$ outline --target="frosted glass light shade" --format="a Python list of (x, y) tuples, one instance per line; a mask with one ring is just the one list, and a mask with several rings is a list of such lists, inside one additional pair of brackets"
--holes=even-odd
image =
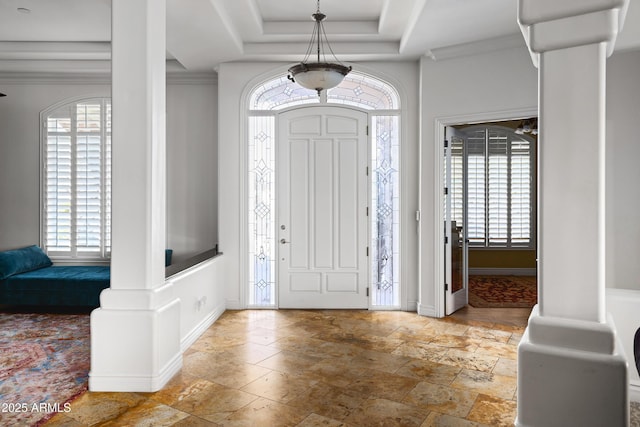
[(301, 63), (288, 69), (290, 74), (289, 78), (305, 88), (315, 90), (319, 93), (323, 90), (329, 89), (338, 86), (346, 75), (351, 71), (351, 67), (347, 67), (339, 64), (329, 63)]

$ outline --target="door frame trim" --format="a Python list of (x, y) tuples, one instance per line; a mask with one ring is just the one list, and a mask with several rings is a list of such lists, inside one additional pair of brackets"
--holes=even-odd
[(432, 243), (433, 247), (433, 252), (436, 256), (432, 278), (434, 289), (435, 300), (433, 313), (434, 317), (445, 317), (445, 303), (446, 293), (444, 289), (445, 277), (444, 263), (445, 259), (444, 242), (444, 229), (442, 225), (444, 220), (443, 197), (444, 179), (443, 175), (444, 171), (443, 165), (444, 155), (440, 141), (445, 140), (445, 127), (450, 126), (483, 122), (507, 120), (515, 120), (538, 115), (538, 106), (527, 108), (449, 116), (435, 117), (434, 129), (435, 133), (433, 146), (435, 163), (433, 166), (435, 175), (433, 192), (434, 196), (434, 221), (432, 225), (435, 238)]

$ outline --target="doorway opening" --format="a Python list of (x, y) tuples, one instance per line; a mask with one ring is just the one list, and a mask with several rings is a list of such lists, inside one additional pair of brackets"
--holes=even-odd
[(534, 116), (527, 119), (454, 125), (445, 128), (444, 169), (445, 194), (444, 198), (445, 272), (445, 313), (450, 314), (467, 305), (477, 308), (531, 308), (537, 301), (536, 266), (536, 181), (537, 121)]
[[(357, 236), (364, 245), (359, 245), (354, 257), (358, 259), (364, 254), (365, 275), (332, 277), (329, 272), (346, 259), (337, 255), (330, 260), (318, 245), (323, 235), (343, 236), (333, 228), (341, 210), (331, 209), (333, 221), (322, 222), (326, 234), (318, 233), (316, 218), (321, 218), (318, 211), (309, 217), (313, 222), (298, 231), (296, 244), (303, 240), (309, 250), (303, 264), (317, 267), (319, 258), (311, 259), (307, 255), (324, 253), (323, 266), (315, 274), (292, 276), (285, 281), (289, 287), (326, 294), (332, 288), (346, 290), (349, 282), (366, 296), (365, 308), (400, 309), (400, 168), (401, 126), (400, 98), (396, 89), (388, 83), (370, 75), (353, 71), (335, 88), (322, 93), (320, 97), (315, 92), (298, 87), (283, 76), (263, 82), (250, 93), (247, 129), (247, 219), (248, 291), (247, 306), (257, 308), (279, 308), (280, 304), (281, 269), (289, 266), (287, 256), (303, 254), (297, 251), (291, 252), (290, 225), (280, 221), (288, 216), (280, 202), (287, 187), (282, 187), (283, 176), (280, 169), (283, 164), (282, 148), (300, 150), (297, 154), (308, 159), (302, 169), (297, 171), (299, 178), (317, 179), (310, 173), (327, 172), (326, 168), (316, 168), (312, 162), (321, 161), (321, 156), (334, 156), (326, 164), (329, 168), (337, 164), (342, 139), (350, 139), (346, 133), (336, 138), (326, 126), (341, 126), (342, 120), (333, 120), (320, 114), (318, 130), (325, 135), (318, 139), (311, 128), (295, 129), (307, 142), (293, 145), (281, 144), (286, 135), (292, 135), (291, 112), (305, 110), (312, 113), (297, 124), (313, 122), (312, 116), (316, 107), (331, 107), (360, 113), (364, 116), (365, 147), (360, 159), (363, 163), (362, 176), (353, 179), (364, 181), (365, 205), (355, 209)], [(348, 199), (340, 199), (339, 190), (332, 194), (329, 187), (323, 186), (325, 199), (335, 203), (350, 204)], [(318, 195), (316, 186), (308, 187), (309, 201)], [(295, 205), (311, 207), (301, 198), (294, 198)], [(304, 146), (314, 151), (310, 154), (302, 156)], [(306, 232), (313, 238), (319, 239), (304, 241)], [(299, 308), (312, 308), (303, 303)]]

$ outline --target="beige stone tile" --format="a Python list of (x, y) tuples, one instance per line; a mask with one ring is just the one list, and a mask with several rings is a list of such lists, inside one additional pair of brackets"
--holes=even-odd
[(190, 349), (203, 352), (220, 353), (232, 348), (246, 343), (248, 339), (244, 333), (230, 333), (222, 335), (217, 334), (213, 335), (202, 335), (190, 348)]
[(479, 393), (504, 399), (512, 399), (516, 388), (516, 378), (512, 377), (502, 376), (491, 373), (464, 369), (451, 384), (451, 387), (463, 390), (475, 391)]
[(437, 346), (449, 348), (453, 349), (457, 349), (469, 352), (473, 352), (477, 350), (482, 340), (481, 340), (464, 335), (455, 335), (441, 334), (432, 338), (429, 343)]
[(295, 426), (308, 417), (309, 412), (301, 409), (285, 405), (262, 398), (259, 398), (248, 405), (238, 410), (221, 420), (213, 420), (223, 426), (236, 426), (240, 427), (253, 426)]
[(358, 408), (344, 420), (348, 424), (352, 424), (356, 426), (394, 426), (403, 427), (420, 426), (426, 418), (428, 412), (408, 405), (384, 399), (372, 399), (365, 400), (362, 406)]
[(297, 425), (297, 427), (348, 427), (346, 423), (313, 413), (310, 415)]
[(516, 360), (500, 358), (496, 364), (492, 372), (497, 375), (508, 376), (513, 377), (517, 377), (517, 362)]
[(466, 331), (465, 335), (474, 338), (505, 343), (509, 342), (513, 334), (511, 332), (498, 330), (485, 327), (472, 326)]
[(213, 421), (215, 421), (219, 418), (223, 418), (258, 399), (259, 397), (242, 391), (226, 387), (215, 383), (212, 383), (203, 389), (175, 403), (173, 407), (183, 412)]
[(251, 342), (231, 348), (226, 353), (232, 356), (235, 361), (241, 361), (252, 364), (256, 364), (280, 352), (280, 350), (266, 345), (258, 344)]
[[(48, 427), (84, 427), (86, 424), (81, 423), (78, 421), (68, 417), (62, 413), (57, 413), (50, 419), (44, 424)], [(2, 422), (2, 417), (0, 417), (0, 422)]]
[(481, 394), (476, 401), (467, 418), (467, 419), (492, 426), (499, 427), (513, 426), (517, 411), (516, 402), (510, 400), (506, 400)]
[(190, 416), (189, 414), (179, 411), (171, 407), (152, 401), (145, 401), (115, 419), (102, 424), (103, 427), (122, 426), (151, 427), (161, 427), (170, 426)]
[(348, 386), (349, 391), (357, 394), (363, 397), (374, 397), (401, 402), (404, 397), (420, 382), (420, 380), (390, 373), (378, 371), (372, 371), (370, 375), (365, 377), (361, 377), (357, 379)]
[(422, 331), (431, 331), (437, 335), (442, 334), (453, 335), (457, 335), (461, 336), (465, 334), (468, 330), (470, 326), (466, 324), (453, 323), (442, 319), (434, 319), (434, 321), (426, 326)]
[(301, 394), (317, 383), (317, 380), (297, 376), (293, 376), (281, 372), (273, 371), (269, 373), (241, 388), (241, 390), (249, 393), (282, 403), (286, 403), (294, 399)]
[(488, 427), (483, 424), (477, 423), (469, 420), (435, 412), (431, 412), (427, 418), (424, 422), (421, 427)]
[(450, 349), (421, 341), (410, 341), (402, 344), (392, 352), (392, 354), (417, 359), (427, 360), (433, 362), (439, 362), (443, 357), (447, 355)]
[(247, 335), (248, 340), (252, 343), (264, 345), (268, 345), (274, 343), (279, 339), (283, 337), (283, 334), (278, 333), (278, 329), (266, 328), (261, 325), (250, 330)]
[(345, 387), (362, 377), (370, 375), (370, 370), (359, 367), (351, 366), (351, 358), (327, 358), (311, 367), (304, 375), (308, 378), (324, 382), (330, 385), (341, 387)]
[(441, 385), (432, 384), (425, 382), (421, 382), (404, 398), (403, 403), (415, 406), (427, 411), (433, 411), (461, 418), (466, 417), (479, 393), (465, 390), (459, 390)]
[(279, 352), (268, 358), (257, 363), (258, 365), (263, 367), (292, 375), (300, 375), (307, 370), (324, 359), (324, 358), (298, 353), (287, 351), (279, 351)]
[(345, 331), (334, 331), (330, 332), (325, 332), (315, 335), (317, 339), (339, 343), (345, 343), (367, 350), (390, 353), (406, 341), (398, 338), (394, 338), (393, 335), (382, 337), (378, 336), (353, 334), (353, 332)]
[(517, 346), (512, 344), (495, 342), (491, 342), (484, 339), (478, 346), (476, 353), (482, 354), (515, 360), (517, 359)]
[(391, 373), (396, 371), (409, 362), (411, 358), (399, 355), (395, 355), (384, 352), (370, 350), (366, 350), (351, 359), (351, 364), (357, 366), (364, 366), (370, 369)]
[(366, 397), (361, 396), (356, 392), (350, 389), (336, 387), (323, 383), (319, 383), (302, 393), (295, 399), (288, 402), (288, 405), (300, 408), (308, 411), (317, 414), (337, 420), (342, 420), (352, 413), (356, 409), (361, 406), (366, 399)]
[(231, 356), (227, 354), (214, 354), (203, 352), (199, 352), (190, 355), (183, 360), (183, 370), (188, 371), (191, 375), (233, 388), (240, 388), (262, 376), (268, 374), (271, 370), (253, 364), (238, 362)]
[(145, 394), (146, 396), (155, 401), (170, 406), (198, 392), (211, 385), (211, 382), (206, 380), (184, 374), (184, 371), (181, 371), (161, 390), (157, 392)]
[(521, 341), (523, 336), (522, 334), (514, 333), (513, 333), (509, 341), (508, 342), (509, 344), (517, 346)]
[(434, 384), (446, 385), (450, 385), (462, 369), (462, 368), (419, 359), (413, 359), (397, 371), (396, 374), (406, 376)]
[(172, 427), (214, 427), (219, 426), (219, 424), (191, 415), (186, 418), (172, 425)]
[(146, 400), (145, 397), (135, 393), (117, 393), (87, 392), (71, 403), (71, 411), (65, 415), (85, 425), (92, 425), (111, 420), (122, 414)]
[(486, 355), (475, 353), (471, 353), (453, 349), (449, 349), (447, 353), (438, 359), (437, 362), (444, 364), (461, 367), (461, 368), (481, 371), (486, 372), (491, 372), (495, 366), (499, 358), (495, 356)]

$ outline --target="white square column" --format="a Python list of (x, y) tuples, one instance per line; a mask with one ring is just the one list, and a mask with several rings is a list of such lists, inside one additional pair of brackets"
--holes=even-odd
[(626, 426), (628, 422), (628, 386), (626, 360), (617, 343), (615, 328), (605, 310), (605, 127), (606, 57), (611, 54), (626, 12), (628, 0), (519, 0), (518, 21), (539, 73), (538, 222), (538, 304), (533, 311), (518, 351), (518, 426)]
[(112, 229), (111, 287), (101, 293), (101, 307), (91, 314), (91, 368), (89, 386), (91, 391), (157, 391), (180, 369), (182, 362), (180, 343), (180, 302), (173, 294), (171, 285), (165, 284), (166, 161), (165, 124), (166, 74), (166, 5), (164, 0), (112, 0)]

